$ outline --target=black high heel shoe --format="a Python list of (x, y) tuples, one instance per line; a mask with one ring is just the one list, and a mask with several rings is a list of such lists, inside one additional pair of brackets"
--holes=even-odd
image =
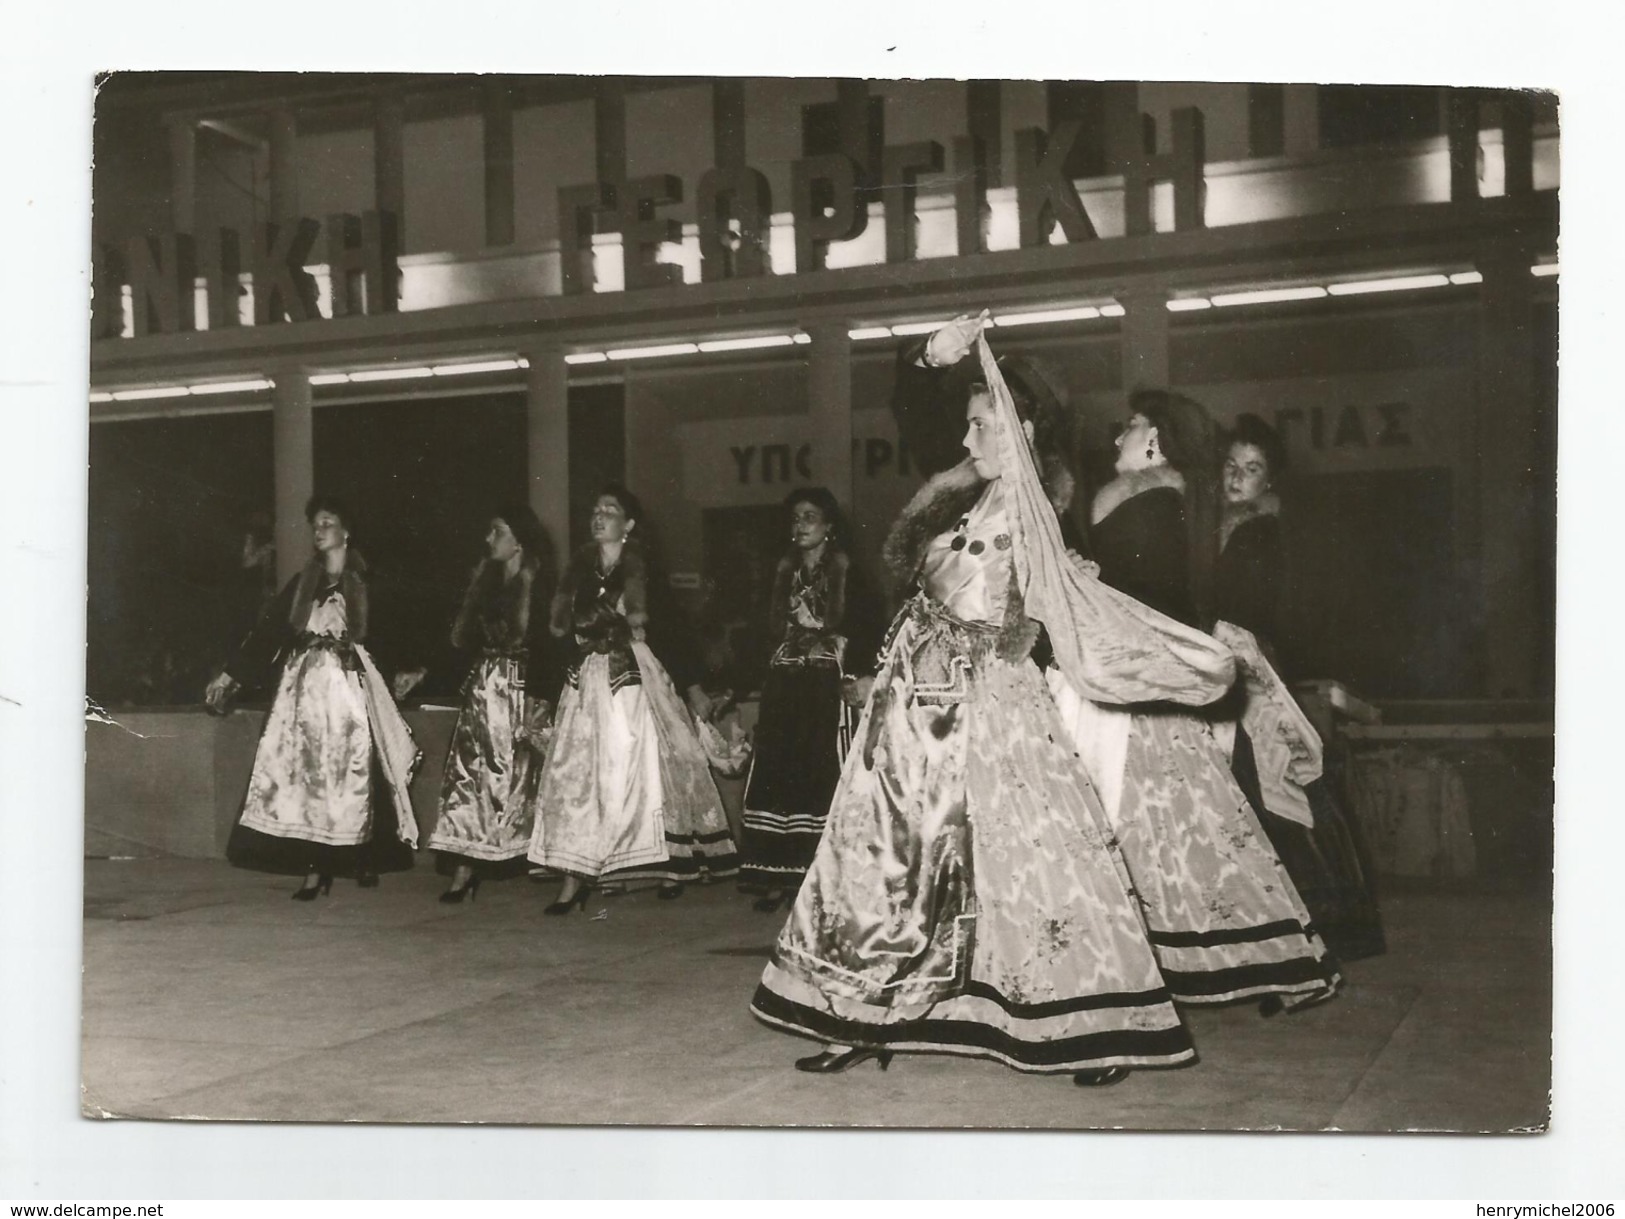
[(332, 877), (326, 874), (319, 874), (317, 883), (313, 885), (306, 885), (292, 894), (292, 900), (307, 902), (314, 901), (319, 896), (327, 895), (331, 891)]
[(448, 890), (440, 895), (438, 901), (443, 904), (459, 904), (464, 901), (465, 897), (471, 902), (475, 900), (480, 883), (480, 878), (474, 877), (461, 887)]
[(565, 915), (576, 909), (584, 910), (585, 905), (591, 893), (591, 887), (584, 884), (570, 900), (557, 900), (544, 908), (544, 914), (551, 915)]
[(1330, 1001), (1338, 993), (1329, 987), (1321, 991), (1312, 993), (1309, 997), (1289, 1006), (1281, 996), (1272, 994), (1264, 997), (1259, 1004), (1260, 1015), (1265, 1019), (1273, 1018), (1282, 1014), (1296, 1015)]
[(1082, 1087), (1105, 1087), (1114, 1085), (1126, 1079), (1130, 1073), (1129, 1069), (1121, 1066), (1079, 1071), (1075, 1072), (1073, 1077), (1074, 1085)]
[(662, 884), (657, 891), (657, 897), (662, 900), (674, 900), (682, 896), (685, 886), (681, 883)]
[(753, 903), (753, 910), (764, 913), (774, 913), (785, 903), (787, 895), (783, 893), (765, 895)]
[(886, 1071), (893, 1056), (892, 1050), (873, 1047), (859, 1047), (837, 1052), (827, 1049), (817, 1054), (796, 1060), (794, 1065), (798, 1071), (814, 1073), (840, 1073), (861, 1062), (871, 1058), (876, 1059), (881, 1070)]
[(358, 887), (365, 889), (375, 888), (379, 886), (380, 882), (379, 874), (375, 871), (369, 870), (358, 871), (356, 878)]

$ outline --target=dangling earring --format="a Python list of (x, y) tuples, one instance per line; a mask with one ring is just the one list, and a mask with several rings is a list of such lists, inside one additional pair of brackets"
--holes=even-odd
[(1154, 446), (1148, 446), (1146, 452), (1146, 457), (1148, 461), (1154, 460), (1156, 456), (1156, 450)]

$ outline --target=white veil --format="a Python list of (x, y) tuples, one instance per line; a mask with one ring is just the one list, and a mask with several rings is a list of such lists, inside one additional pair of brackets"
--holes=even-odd
[(977, 350), (996, 418), (1005, 505), (1010, 525), (1016, 577), (1028, 616), (1045, 625), (1057, 664), (1079, 694), (1101, 704), (1125, 704), (1164, 701), (1196, 707), (1216, 701), (1228, 691), (1236, 677), (1236, 660), (1230, 650), (1213, 638), (1152, 609), (1082, 573), (1068, 557), (1055, 512), (1045, 492), (1005, 381), (984, 338), (978, 337)]

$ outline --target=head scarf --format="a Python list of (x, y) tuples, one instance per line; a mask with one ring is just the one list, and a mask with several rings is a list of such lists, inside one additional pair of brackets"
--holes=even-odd
[(1236, 679), (1236, 657), (1217, 640), (1156, 611), (1084, 574), (1067, 556), (1057, 518), (1041, 482), (1007, 386), (984, 338), (978, 338), (977, 349), (994, 410), (1006, 511), (1009, 519), (1016, 578), (1028, 615), (1045, 625), (1057, 664), (1079, 694), (1097, 703), (1124, 704), (1165, 701), (1191, 706), (1205, 705), (1223, 697)]

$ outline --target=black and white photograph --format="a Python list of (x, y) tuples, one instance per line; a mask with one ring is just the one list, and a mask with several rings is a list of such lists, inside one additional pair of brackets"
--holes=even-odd
[[(1187, 5), (1100, 19), (1136, 33), (1091, 43), (1084, 11), (682, 12), (636, 3), (595, 13), (398, 13), (404, 55), (363, 46), (361, 13), (223, 18), (215, 33), (160, 21), (122, 52), (119, 14), (55, 83), (17, 63), (3, 101), (24, 134), (0, 159), (19, 168), (52, 145), (1, 226), (20, 250), (61, 229), (56, 271), (5, 288), (3, 544), (11, 559), (0, 683), (6, 982), (0, 1199), (140, 1197), (289, 1198), (760, 1197), (1435, 1198), (1593, 1202), (1610, 1169), (1588, 1149), (1624, 1134), (1611, 903), (1617, 872), (1617, 541), (1607, 471), (1621, 437), (1604, 336), (1617, 312), (1596, 246), (1606, 127), (1593, 83), (1554, 68), (1552, 45), (1582, 42), (1568, 17), (1417, 14), (1411, 32), (1345, 13), (1351, 54), (1333, 66), (1330, 22), (1293, 58), (1279, 31)], [(20, 120), (78, 105), (59, 135)]]
[(1456, 87), (1135, 81), (110, 72), (95, 94), (87, 584), (83, 1109), (92, 1117), (385, 1122), (1537, 1132), (1548, 1122), (1560, 107), (1550, 91)]

